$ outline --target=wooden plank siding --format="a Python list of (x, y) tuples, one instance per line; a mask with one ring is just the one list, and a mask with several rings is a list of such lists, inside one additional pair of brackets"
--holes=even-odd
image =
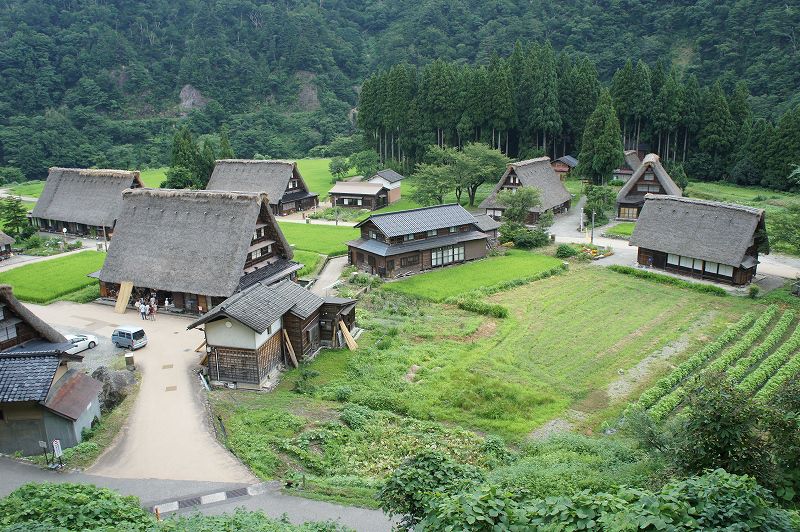
[(743, 285), (751, 282), (756, 272), (756, 267), (748, 268), (747, 269), (734, 267), (732, 276), (728, 276), (711, 273), (706, 271), (706, 261), (701, 261), (701, 268), (694, 267), (690, 268), (682, 265), (669, 264), (667, 260), (668, 255), (666, 252), (639, 247), (637, 255), (637, 261), (640, 265), (647, 266), (698, 279), (703, 279), (726, 283), (734, 285)]
[(283, 320), (284, 328), (288, 335), (295, 352), (299, 356), (309, 355), (320, 347), (319, 310), (318, 310), (304, 320), (290, 312), (284, 315)]

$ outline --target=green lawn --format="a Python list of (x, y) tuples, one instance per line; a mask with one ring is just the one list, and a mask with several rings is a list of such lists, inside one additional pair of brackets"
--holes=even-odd
[(21, 266), (5, 272), (0, 273), (0, 284), (8, 284), (12, 286), (15, 294), (20, 300), (38, 303), (48, 303), (73, 293), (86, 287), (98, 283), (96, 279), (87, 277), (87, 275), (100, 269), (105, 258), (105, 253), (96, 251), (85, 251), (76, 254)]
[(635, 227), (635, 222), (621, 222), (616, 225), (606, 230), (605, 229), (605, 233), (619, 236), (630, 237)]
[(140, 177), (143, 182), (145, 187), (154, 188), (159, 188), (161, 184), (166, 178), (166, 172), (169, 167), (161, 167), (159, 168), (141, 170)]
[(497, 284), (506, 281), (531, 277), (546, 270), (557, 267), (562, 264), (561, 260), (548, 256), (513, 249), (503, 256), (491, 257), (481, 260), (444, 268), (406, 278), (402, 280), (386, 284), (385, 289), (412, 296), (440, 301), (478, 288)]
[(316, 273), (324, 257), (318, 253), (294, 249), (294, 256), (293, 260), (302, 264), (303, 264), (303, 268), (298, 271), (298, 277), (304, 277), (312, 275)]
[(360, 231), (348, 226), (342, 226), (315, 224), (306, 224), (287, 222), (278, 222), (287, 240), (299, 250), (315, 252), (320, 254), (334, 256), (347, 254), (346, 242), (359, 237)]
[(686, 192), (689, 197), (742, 204), (773, 210), (779, 210), (793, 203), (800, 203), (800, 195), (775, 191), (759, 187), (745, 187), (723, 182), (691, 182)]
[(41, 194), (43, 190), (45, 182), (38, 180), (33, 180), (27, 182), (21, 183), (10, 188), (9, 192), (14, 195), (34, 197), (38, 198)]

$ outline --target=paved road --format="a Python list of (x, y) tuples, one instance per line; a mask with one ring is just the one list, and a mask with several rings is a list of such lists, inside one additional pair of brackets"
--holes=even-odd
[(160, 314), (157, 321), (142, 321), (130, 308), (125, 316), (116, 314), (111, 306), (93, 304), (81, 305), (65, 302), (58, 302), (47, 306), (30, 306), (35, 313), (58, 328), (80, 328), (108, 338), (114, 328), (121, 324), (141, 324), (148, 335), (149, 345), (136, 352), (135, 361), (143, 376), (141, 388), (126, 428), (118, 441), (86, 473), (116, 478), (142, 478), (240, 483), (253, 483), (256, 479), (239, 461), (216, 441), (208, 424), (204, 397), (194, 372), (201, 356), (193, 350), (203, 342), (203, 334), (198, 330), (187, 331), (188, 319)]
[(338, 281), (344, 268), (347, 266), (348, 259), (345, 255), (341, 257), (334, 257), (329, 260), (319, 275), (316, 281), (311, 288), (311, 292), (323, 297), (327, 296), (332, 294), (331, 286)]

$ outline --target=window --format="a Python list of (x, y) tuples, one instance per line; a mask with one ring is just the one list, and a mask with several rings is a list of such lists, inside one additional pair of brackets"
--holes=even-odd
[(343, 205), (349, 205), (350, 199), (348, 198), (342, 198), (342, 200), (341, 200)]
[(403, 241), (413, 241), (414, 239), (414, 233), (410, 234), (403, 235)]
[(464, 245), (458, 245), (456, 246), (451, 246), (433, 249), (431, 252), (431, 256), (432, 266), (439, 266), (449, 264), (455, 262), (459, 262), (464, 260)]
[(298, 188), (299, 184), (297, 180), (291, 179), (293, 180), (290, 180), (288, 185), (288, 189), (293, 189)]
[(402, 268), (419, 264), (419, 255), (412, 255), (414, 256), (402, 257), (400, 260), (400, 267)]
[(660, 188), (659, 185), (638, 184), (637, 187), (637, 191), (642, 192), (651, 192), (656, 193), (660, 192)]
[(638, 218), (638, 207), (620, 207), (620, 211), (619, 214), (620, 218), (633, 219)]
[(704, 268), (707, 273), (716, 274), (717, 274), (718, 270), (718, 263), (707, 261), (705, 264)]
[(455, 233), (456, 232), (458, 228), (454, 226), (453, 226), (449, 228), (449, 232), (451, 233)]
[(437, 230), (429, 230), (426, 232), (426, 236), (430, 237), (437, 236)]
[(378, 239), (378, 234), (376, 231), (372, 230), (370, 230), (369, 233), (369, 238), (372, 239)]
[(654, 181), (655, 178), (653, 173), (652, 172), (648, 172), (644, 174), (644, 180), (647, 181)]
[(261, 249), (257, 249), (252, 252), (251, 253), (251, 260), (254, 260), (261, 257), (262, 250)]
[(360, 198), (358, 199), (357, 200), (357, 205), (360, 206), (362, 205), (362, 199)]
[(733, 275), (733, 267), (728, 265), (720, 264), (719, 265), (718, 274), (721, 276), (732, 277)]
[(145, 337), (145, 332), (142, 330), (138, 330), (133, 333), (133, 339), (135, 340), (139, 340)]
[(675, 254), (668, 254), (667, 260), (667, 264), (674, 265), (678, 265), (679, 263), (679, 256)]
[(692, 269), (693, 265), (693, 259), (689, 257), (685, 257), (681, 256), (680, 259), (680, 266), (688, 268)]
[(16, 325), (12, 325), (7, 327), (0, 327), (0, 341), (4, 341), (16, 338), (17, 336)]

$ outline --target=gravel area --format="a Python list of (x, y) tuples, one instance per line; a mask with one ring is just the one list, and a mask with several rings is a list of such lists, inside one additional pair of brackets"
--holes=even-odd
[(99, 335), (95, 332), (84, 329), (69, 327), (56, 327), (59, 332), (66, 335), (92, 335), (98, 338), (98, 345), (93, 349), (88, 349), (78, 353), (85, 358), (82, 363), (71, 364), (72, 367), (84, 369), (90, 374), (96, 369), (101, 366), (113, 367), (116, 362), (124, 365), (123, 357), (126, 350), (115, 347), (109, 337)]

